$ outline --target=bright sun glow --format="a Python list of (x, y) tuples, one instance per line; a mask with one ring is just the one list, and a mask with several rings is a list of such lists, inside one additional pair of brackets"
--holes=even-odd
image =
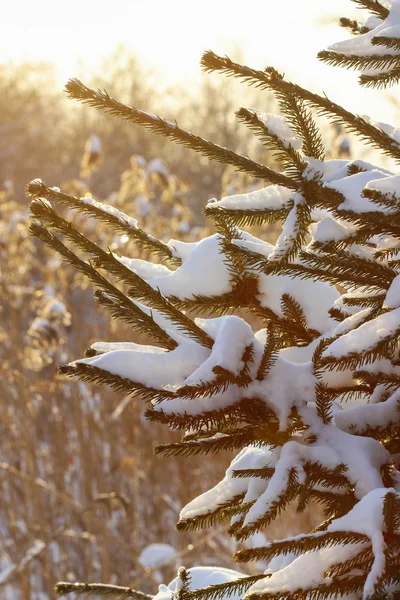
[(69, 78), (88, 70), (98, 70), (102, 59), (120, 44), (124, 44), (137, 54), (146, 66), (156, 67), (165, 83), (196, 79), (200, 73), (199, 60), (203, 51), (209, 48), (220, 54), (228, 54), (240, 47), (244, 62), (259, 68), (272, 64), (303, 85), (312, 87), (316, 91), (322, 91), (351, 110), (371, 113), (377, 119), (388, 119), (387, 108), (381, 100), (377, 105), (377, 92), (358, 89), (354, 72), (349, 73), (320, 64), (315, 57), (317, 52), (331, 42), (344, 38), (348, 34), (336, 26), (338, 16), (351, 14), (351, 3), (347, 0), (336, 0), (330, 4), (320, 0), (286, 0), (282, 2), (267, 0), (204, 0), (197, 2), (178, 0), (115, 0), (111, 3), (103, 0), (72, 0), (61, 4), (52, 0), (22, 0), (2, 6), (2, 29), (0, 37), (0, 52), (4, 60), (42, 60), (55, 63), (60, 86)]

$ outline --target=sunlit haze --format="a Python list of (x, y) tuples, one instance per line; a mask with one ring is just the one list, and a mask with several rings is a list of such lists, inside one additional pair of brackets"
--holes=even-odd
[(366, 112), (379, 119), (388, 119), (387, 108), (378, 92), (358, 89), (355, 72), (349, 73), (320, 64), (316, 57), (317, 51), (332, 42), (343, 38), (348, 34), (335, 25), (339, 16), (354, 14), (355, 10), (350, 0), (338, 0), (328, 3), (317, 0), (288, 0), (281, 2), (250, 0), (243, 2), (228, 0), (204, 0), (198, 3), (179, 0), (152, 0), (115, 0), (111, 3), (103, 0), (69, 0), (67, 4), (44, 0), (32, 2), (28, 0), (5, 4), (2, 8), (2, 29), (0, 37), (0, 51), (4, 61), (45, 60), (55, 65), (60, 86), (69, 78), (85, 72), (99, 70), (101, 59), (122, 43), (133, 50), (146, 67), (155, 67), (160, 74), (160, 81), (167, 84), (194, 80), (200, 75), (199, 60), (203, 51), (209, 48), (220, 54), (229, 54), (240, 48), (244, 63), (260, 68), (273, 64), (301, 84), (328, 95), (351, 110)]

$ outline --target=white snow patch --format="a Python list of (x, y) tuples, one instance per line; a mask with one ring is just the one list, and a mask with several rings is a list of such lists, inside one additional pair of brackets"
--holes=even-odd
[[(267, 275), (261, 274), (258, 279), (259, 289), (258, 298), (262, 306), (269, 308), (278, 316), (283, 317), (281, 305), (282, 294), (287, 294), (293, 297), (301, 306), (305, 314), (307, 321), (309, 327), (323, 333), (327, 332), (334, 324), (334, 320), (329, 316), (328, 311), (339, 296), (339, 294), (335, 287), (327, 283), (310, 280), (305, 280), (298, 278), (294, 279), (285, 275)], [(318, 302), (314, 301), (318, 297)]]
[(383, 306), (383, 308), (400, 308), (400, 275), (397, 275), (393, 280), (387, 292)]
[(173, 350), (168, 351), (152, 346), (139, 346), (135, 348), (113, 350), (102, 355), (81, 359), (75, 363), (80, 364), (88, 364), (102, 369), (111, 373), (147, 386), (159, 389), (166, 385), (181, 386), (186, 378), (206, 360), (210, 351), (194, 342), (187, 340)]
[(338, 210), (350, 210), (357, 213), (372, 212), (386, 212), (387, 209), (379, 206), (366, 198), (362, 197), (362, 191), (369, 181), (375, 181), (387, 177), (383, 171), (376, 169), (372, 171), (362, 172), (333, 181), (325, 184), (325, 186), (336, 190), (344, 196), (344, 201), (338, 206)]
[[(233, 570), (221, 567), (194, 567), (187, 570), (190, 577), (190, 590), (198, 590), (209, 586), (231, 582), (241, 578), (246, 577), (246, 575)], [(159, 590), (152, 600), (171, 600), (172, 595), (177, 589), (181, 580), (178, 576), (167, 586), (163, 584), (159, 586)], [(241, 594), (230, 594), (229, 597), (232, 600), (241, 600)]]
[(169, 269), (169, 268), (162, 264), (153, 263), (145, 260), (140, 259), (136, 259), (123, 256), (119, 257), (114, 254), (115, 257), (125, 266), (132, 271), (138, 274), (141, 278), (146, 280), (150, 280), (156, 277), (169, 275), (174, 272)]
[(241, 450), (238, 455), (234, 458), (226, 472), (224, 479), (211, 489), (194, 499), (181, 510), (180, 519), (185, 520), (199, 515), (203, 515), (214, 511), (222, 504), (226, 503), (236, 496), (245, 493), (248, 488), (250, 483), (254, 478), (250, 478), (233, 477), (233, 471), (238, 470), (260, 468), (269, 465), (272, 455), (271, 451), (266, 448), (261, 448), (249, 446)]
[[(374, 21), (371, 23), (378, 23), (376, 27), (364, 34), (356, 36), (347, 40), (335, 43), (329, 47), (329, 50), (341, 53), (359, 56), (386, 55), (388, 54), (397, 55), (397, 49), (389, 48), (385, 46), (372, 45), (371, 39), (381, 35), (385, 37), (400, 37), (400, 29), (399, 25), (400, 19), (400, 4), (399, 0), (393, 0), (389, 15), (384, 21)], [(384, 71), (388, 69), (378, 69)]]
[(313, 240), (321, 243), (333, 241), (336, 242), (346, 239), (355, 233), (357, 229), (356, 227), (345, 223), (331, 217), (325, 217), (316, 224), (311, 225)]
[(145, 547), (140, 554), (138, 560), (142, 567), (145, 568), (154, 569), (171, 562), (177, 557), (177, 552), (175, 548), (168, 544), (153, 543)]
[(127, 225), (134, 228), (138, 228), (138, 224), (137, 220), (130, 217), (124, 213), (112, 206), (99, 202), (88, 196), (85, 196), (80, 199), (83, 204), (89, 205), (93, 206), (110, 215), (117, 218), (122, 224)]
[(215, 340), (211, 353), (205, 362), (186, 379), (185, 384), (192, 385), (198, 385), (202, 382), (208, 382), (214, 380), (216, 376), (212, 369), (217, 366), (223, 367), (231, 372), (235, 375), (239, 375), (244, 366), (242, 359), (243, 354), (246, 347), (256, 342), (253, 331), (249, 324), (241, 318), (234, 316), (225, 316), (213, 319), (196, 319), (195, 322)]
[(384, 194), (388, 194), (400, 196), (400, 175), (387, 176), (388, 177), (377, 180), (373, 180), (367, 183), (366, 189), (370, 189), (375, 190)]
[[(231, 288), (229, 272), (225, 263), (225, 255), (221, 252), (219, 235), (215, 235), (203, 239), (197, 243), (184, 246), (180, 245), (176, 250), (182, 259), (182, 265), (168, 274), (152, 277), (150, 284), (167, 296), (174, 296), (180, 299), (193, 299), (195, 295), (203, 295), (208, 296), (219, 295), (229, 292)], [(185, 250), (190, 250), (186, 255)]]
[(355, 353), (357, 354), (364, 353), (373, 348), (377, 343), (390, 338), (396, 335), (400, 328), (400, 307), (390, 312), (382, 314), (376, 318), (367, 322), (355, 329), (342, 336), (329, 345), (322, 355), (325, 358), (341, 358)]
[(286, 207), (290, 202), (293, 191), (278, 185), (271, 185), (264, 188), (247, 193), (228, 196), (224, 197), (219, 200), (213, 199), (209, 200), (207, 206), (220, 206), (227, 209), (236, 210), (240, 209), (245, 210), (278, 210)]

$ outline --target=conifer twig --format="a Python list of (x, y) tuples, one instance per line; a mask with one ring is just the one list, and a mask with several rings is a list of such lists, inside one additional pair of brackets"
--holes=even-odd
[(40, 180), (36, 179), (26, 186), (26, 191), (29, 197), (33, 199), (45, 198), (46, 200), (53, 201), (74, 209), (81, 213), (111, 225), (119, 234), (126, 235), (142, 249), (147, 250), (165, 259), (170, 260), (176, 264), (180, 264), (181, 260), (173, 256), (172, 249), (166, 244), (143, 231), (129, 216), (103, 203), (95, 201), (91, 198), (79, 198), (63, 193), (57, 188), (48, 187)]
[(357, 20), (353, 20), (345, 17), (341, 17), (339, 21), (339, 24), (341, 27), (349, 29), (352, 33), (356, 35), (360, 35), (368, 32), (370, 29), (364, 25), (361, 25)]
[[(92, 242), (82, 234), (69, 222), (64, 219), (50, 206), (39, 200), (34, 200), (31, 204), (31, 210), (34, 215), (49, 222), (48, 227), (62, 233), (80, 248), (93, 256), (98, 266), (107, 270), (123, 282), (130, 286), (129, 293), (136, 299), (144, 301), (164, 315), (182, 331), (203, 345), (212, 347), (213, 341), (207, 333), (199, 327), (187, 316), (170, 302), (159, 290), (154, 288), (137, 274), (124, 265), (111, 251), (107, 253), (96, 244)], [(77, 263), (77, 257), (72, 253), (54, 236), (49, 236), (47, 242), (67, 258)], [(92, 279), (97, 279), (96, 270), (80, 261), (80, 268), (90, 274)], [(47, 230), (41, 231), (36, 227), (36, 236), (50, 234)], [(146, 315), (153, 325), (153, 319)]]
[(208, 50), (203, 56), (201, 63), (206, 72), (221, 71), (230, 76), (243, 78), (248, 84), (264, 89), (270, 89), (276, 93), (284, 93), (291, 94), (314, 106), (319, 113), (324, 114), (333, 119), (333, 121), (343, 123), (349, 131), (356, 133), (363, 139), (369, 142), (382, 151), (396, 160), (400, 162), (400, 145), (381, 129), (371, 124), (361, 117), (353, 114), (327, 98), (311, 92), (300, 86), (285, 80), (274, 69), (269, 68), (264, 71), (255, 70), (232, 61), (227, 57), (221, 57)]
[(233, 165), (237, 170), (246, 172), (258, 178), (293, 189), (297, 189), (298, 185), (294, 180), (246, 157), (238, 154), (233, 151), (204, 139), (182, 129), (175, 123), (170, 122), (157, 116), (130, 106), (125, 105), (110, 97), (106, 91), (90, 89), (77, 79), (71, 79), (66, 86), (66, 90), (70, 98), (76, 99), (95, 107), (106, 111), (114, 116), (139, 125), (157, 134), (171, 139), (211, 159), (221, 163)]
[(257, 114), (256, 112), (241, 107), (236, 113), (236, 115), (240, 121), (247, 125), (264, 144), (269, 149), (276, 155), (278, 160), (287, 171), (293, 176), (299, 178), (306, 167), (306, 164), (298, 151), (289, 143), (285, 142), (276, 134), (272, 132)]
[(366, 56), (362, 56), (350, 54), (346, 54), (329, 50), (323, 50), (318, 53), (318, 58), (329, 65), (336, 66), (341, 66), (350, 69), (383, 69), (381, 70), (398, 67), (400, 62), (400, 56), (391, 54), (380, 55), (380, 54)]
[(87, 583), (80, 583), (60, 582), (55, 585), (55, 591), (58, 596), (61, 596), (71, 594), (80, 594), (85, 596), (92, 595), (96, 595), (104, 597), (109, 597), (121, 599), (146, 600), (151, 600), (153, 596), (133, 589), (129, 587), (96, 583), (91, 584)]
[(294, 539), (285, 539), (276, 541), (269, 543), (262, 547), (250, 548), (246, 548), (237, 552), (234, 556), (235, 562), (247, 562), (255, 560), (269, 560), (275, 556), (280, 555), (285, 555), (293, 553), (296, 555), (337, 545), (348, 544), (361, 544), (370, 543), (370, 539), (367, 536), (357, 533), (345, 531), (335, 531), (333, 532), (323, 532), (316, 534), (306, 534), (298, 536)]
[(34, 221), (30, 227), (30, 233), (39, 239), (60, 254), (64, 260), (73, 266), (82, 273), (109, 298), (108, 308), (113, 308), (113, 313), (116, 317), (121, 315), (121, 319), (134, 326), (140, 331), (148, 334), (152, 336), (161, 344), (167, 348), (172, 349), (177, 346), (177, 342), (170, 337), (154, 320), (152, 316), (145, 313), (122, 292), (101, 275), (92, 265), (82, 260), (61, 242), (58, 238), (39, 223)]
[(389, 14), (389, 9), (384, 6), (377, 0), (353, 0), (354, 3), (359, 5), (359, 8), (366, 9), (379, 18), (383, 20), (387, 18)]

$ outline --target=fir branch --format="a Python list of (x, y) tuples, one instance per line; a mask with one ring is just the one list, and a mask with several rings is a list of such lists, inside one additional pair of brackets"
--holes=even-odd
[(77, 362), (59, 367), (59, 373), (68, 377), (77, 378), (82, 381), (99, 385), (107, 385), (116, 391), (125, 393), (127, 395), (134, 394), (140, 396), (146, 401), (158, 400), (157, 401), (167, 400), (175, 397), (174, 393), (164, 390), (148, 387), (143, 384), (134, 381), (109, 372), (93, 365), (84, 363)]
[(224, 294), (214, 296), (194, 295), (192, 299), (180, 299), (174, 296), (169, 296), (169, 300), (177, 307), (181, 310), (189, 311), (194, 314), (202, 314), (207, 313), (208, 316), (215, 315), (220, 316), (231, 313), (239, 309), (246, 309), (258, 304), (256, 297), (258, 293), (258, 285), (257, 278), (246, 273), (244, 276), (231, 281), (232, 290)]
[(266, 124), (260, 119), (256, 112), (245, 108), (241, 108), (235, 113), (240, 121), (248, 126), (263, 143), (267, 149), (271, 150), (280, 164), (291, 176), (301, 180), (301, 175), (306, 167), (306, 164), (301, 155), (290, 143), (286, 142), (268, 128)]
[(347, 175), (349, 176), (363, 172), (367, 172), (367, 169), (362, 167), (358, 162), (359, 161), (354, 161), (350, 163), (349, 163), (347, 167)]
[(234, 450), (252, 444), (262, 446), (268, 444), (272, 446), (279, 446), (286, 442), (290, 438), (291, 432), (280, 432), (270, 428), (266, 425), (260, 426), (255, 426), (251, 425), (242, 428), (230, 434), (219, 434), (214, 438), (197, 441), (187, 441), (162, 445), (155, 447), (155, 453), (168, 457), (173, 456), (189, 456), (206, 455), (210, 453), (216, 453), (225, 450)]
[(234, 428), (240, 423), (256, 424), (261, 421), (266, 422), (272, 425), (276, 419), (273, 413), (268, 408), (263, 401), (256, 399), (250, 399), (244, 398), (227, 407), (218, 410), (202, 411), (200, 414), (192, 415), (185, 412), (179, 414), (175, 413), (166, 413), (159, 409), (148, 409), (145, 414), (145, 417), (153, 421), (166, 424), (173, 429), (185, 430), (189, 427), (192, 430), (200, 430), (209, 437), (213, 430), (220, 432), (231, 426)]
[(357, 498), (355, 497), (354, 492), (341, 493), (315, 489), (311, 488), (307, 498), (307, 503), (314, 501), (322, 505), (324, 509), (325, 518), (340, 518), (352, 510), (357, 502)]
[(282, 346), (289, 345), (306, 345), (312, 342), (317, 337), (319, 337), (320, 333), (310, 329), (310, 330), (298, 327), (294, 321), (290, 319), (280, 317), (273, 311), (267, 307), (262, 306), (260, 303), (254, 307), (250, 307), (255, 316), (266, 322), (267, 326), (271, 323), (274, 327), (279, 335), (280, 339), (280, 343)]
[(267, 527), (272, 522), (277, 518), (298, 495), (301, 488), (298, 483), (297, 478), (297, 470), (293, 467), (287, 470), (286, 488), (271, 504), (270, 509), (266, 511), (262, 517), (251, 523), (244, 526), (236, 532), (235, 537), (239, 542), (247, 539), (252, 535)]
[(178, 574), (177, 579), (178, 579), (175, 591), (173, 595), (175, 600), (186, 600), (190, 589), (191, 577), (189, 572), (182, 566), (178, 568)]
[(299, 555), (307, 552), (316, 551), (321, 549), (339, 545), (340, 546), (347, 544), (371, 544), (370, 539), (365, 535), (353, 532), (337, 531), (333, 532), (325, 532), (314, 534), (307, 534), (298, 536), (294, 539), (286, 539), (272, 542), (262, 547), (250, 548), (246, 548), (235, 553), (233, 558), (236, 562), (263, 561), (268, 561), (277, 555), (285, 555), (292, 554)]
[(376, 89), (385, 88), (389, 85), (396, 84), (400, 81), (400, 68), (396, 68), (388, 72), (379, 73), (371, 75), (363, 74), (359, 77), (359, 84), (368, 88), (372, 88)]
[(273, 210), (269, 209), (232, 209), (221, 206), (210, 204), (207, 205), (203, 211), (205, 216), (217, 222), (225, 221), (229, 221), (238, 227), (248, 226), (249, 227), (258, 227), (264, 224), (272, 224), (284, 220), (293, 207), (293, 202), (291, 202), (283, 208)]
[(99, 202), (85, 202), (85, 198), (81, 199), (61, 192), (57, 189), (46, 186), (41, 180), (35, 180), (26, 186), (27, 195), (33, 199), (37, 199), (44, 198), (49, 201), (55, 201), (70, 208), (77, 210), (80, 213), (85, 214), (109, 225), (119, 234), (128, 236), (130, 240), (136, 243), (140, 249), (149, 251), (162, 258), (168, 260), (177, 265), (181, 263), (180, 259), (174, 256), (172, 250), (168, 245), (148, 234), (138, 226), (132, 224), (132, 219), (120, 211), (116, 211), (111, 207)]
[(271, 575), (260, 574), (262, 575), (253, 575), (248, 577), (244, 577), (235, 581), (229, 582), (225, 582), (221, 584), (211, 585), (202, 589), (190, 591), (187, 596), (187, 600), (216, 600), (219, 598), (229, 598), (233, 595), (243, 595), (255, 582), (269, 577)]
[(387, 208), (392, 214), (394, 210), (395, 211), (399, 211), (400, 207), (400, 198), (394, 193), (383, 193), (378, 191), (374, 189), (364, 188), (361, 195), (366, 198), (372, 201), (378, 205)]
[(331, 307), (328, 311), (329, 315), (335, 320), (336, 320), (340, 322), (344, 321), (347, 317), (348, 315), (343, 312), (337, 307)]
[(378, 384), (383, 384), (389, 386), (393, 386), (400, 387), (400, 375), (393, 372), (392, 373), (388, 373), (376, 371), (372, 373), (368, 371), (360, 370), (355, 371), (355, 376), (371, 388)]
[(344, 463), (337, 465), (334, 469), (330, 469), (317, 462), (306, 462), (303, 467), (307, 478), (307, 483), (311, 486), (322, 486), (328, 488), (351, 488), (349, 481), (345, 474), (348, 470), (348, 467)]
[(348, 69), (366, 70), (367, 69), (382, 69), (382, 70), (395, 68), (399, 68), (400, 56), (391, 54), (379, 55), (381, 54), (364, 56), (348, 54), (343, 54), (335, 51), (323, 50), (318, 53), (317, 57), (321, 60), (329, 65), (336, 66), (342, 66)]
[(215, 341), (189, 317), (181, 311), (171, 302), (157, 289), (155, 289), (136, 274), (134, 274), (134, 282), (133, 286), (129, 288), (129, 294), (138, 300), (147, 304), (158, 311), (166, 317), (183, 333), (201, 345), (211, 349)]
[(284, 293), (281, 298), (281, 306), (282, 312), (287, 322), (293, 323), (293, 330), (296, 331), (297, 336), (304, 339), (312, 340), (321, 334), (317, 331), (308, 327), (307, 319), (305, 315), (304, 311), (299, 302), (296, 301), (293, 297), (288, 294)]
[(384, 46), (391, 49), (400, 50), (400, 39), (398, 38), (379, 35), (380, 36), (376, 36), (371, 39), (371, 44), (373, 45), (380, 46)]
[(339, 24), (341, 27), (349, 29), (354, 35), (361, 35), (366, 33), (370, 31), (370, 29), (364, 25), (361, 25), (358, 21), (349, 19), (350, 18), (343, 17), (339, 19)]
[(318, 382), (315, 387), (316, 401), (317, 414), (322, 420), (324, 424), (329, 424), (332, 420), (332, 408), (333, 400), (331, 396), (328, 391), (328, 385), (322, 382)]
[(56, 236), (46, 229), (39, 223), (33, 222), (30, 227), (30, 233), (39, 239), (61, 255), (65, 261), (87, 277), (91, 282), (103, 292), (103, 298), (109, 298), (108, 309), (113, 305), (114, 315), (133, 326), (138, 330), (151, 336), (164, 347), (173, 350), (178, 344), (156, 323), (151, 315), (148, 315), (135, 304), (122, 292), (97, 272), (92, 265), (81, 260), (62, 243)]
[(399, 268), (400, 264), (400, 259), (399, 257), (400, 249), (398, 246), (394, 247), (393, 246), (380, 250), (381, 251), (376, 251), (374, 256), (376, 259), (385, 261), (386, 259), (389, 266), (395, 268)]
[(273, 475), (276, 469), (269, 467), (265, 467), (261, 468), (233, 470), (231, 475), (236, 478), (259, 478), (269, 480)]
[(237, 430), (237, 423), (233, 419), (232, 422), (228, 422), (226, 426), (217, 427), (213, 429), (208, 429), (192, 431), (190, 430), (185, 432), (182, 438), (182, 442), (189, 442), (203, 440), (211, 440), (214, 436), (218, 436), (221, 434), (230, 434)]
[[(372, 600), (388, 600), (388, 598), (391, 600), (399, 600), (400, 578), (400, 562), (397, 560), (393, 561), (388, 563), (390, 564), (386, 567), (386, 572), (385, 576), (380, 579), (375, 587), (375, 592), (373, 596), (372, 595)], [(393, 594), (391, 599), (388, 591), (394, 588), (395, 591), (391, 593)]]
[(385, 496), (383, 504), (383, 513), (386, 530), (389, 534), (394, 534), (400, 530), (400, 495), (390, 491), (388, 491)]
[[(318, 173), (315, 178), (304, 183), (304, 189), (303, 193), (307, 200), (309, 207), (324, 208), (332, 211), (339, 219), (341, 215), (336, 215), (335, 212), (339, 205), (345, 201), (345, 197), (335, 189), (326, 186), (322, 180), (320, 179), (321, 173)], [(349, 167), (348, 172), (356, 171), (356, 167)]]
[[(243, 502), (237, 506), (233, 506), (224, 510), (226, 517), (231, 519), (234, 517), (241, 516), (243, 519), (245, 514), (246, 515), (252, 506), (255, 504), (256, 500), (250, 500), (252, 501)], [(231, 534), (229, 528), (228, 533)]]
[(373, 554), (371, 550), (371, 546), (369, 546), (362, 550), (357, 554), (344, 562), (339, 562), (329, 567), (329, 570), (325, 574), (326, 578), (330, 577), (337, 578), (347, 574), (354, 569), (360, 570), (369, 571), (373, 563)]
[(205, 72), (222, 71), (229, 76), (240, 77), (250, 84), (263, 89), (270, 89), (276, 93), (291, 94), (295, 97), (299, 98), (314, 107), (320, 113), (329, 117), (336, 123), (343, 123), (349, 131), (357, 134), (364, 140), (368, 142), (396, 160), (400, 162), (400, 145), (381, 129), (369, 123), (363, 118), (353, 114), (327, 98), (311, 92), (300, 86), (284, 80), (274, 69), (269, 68), (264, 71), (255, 70), (233, 62), (227, 57), (221, 57), (208, 50), (203, 56), (201, 63)]
[[(326, 244), (320, 247), (320, 251), (316, 253), (308, 251), (303, 251), (299, 253), (300, 260), (310, 268), (320, 271), (326, 270), (327, 275), (330, 270), (330, 275), (336, 274), (338, 277), (343, 276), (343, 281), (358, 280), (360, 287), (364, 284), (373, 284), (381, 289), (387, 289), (390, 285), (396, 275), (395, 271), (386, 265), (380, 264), (375, 261), (362, 258), (344, 250), (340, 250), (336, 247), (333, 248), (330, 244)], [(357, 277), (353, 274), (356, 269)], [(322, 248), (324, 252), (321, 253)]]
[[(336, 265), (326, 257), (303, 251), (299, 252), (297, 263), (283, 262), (284, 261), (274, 263), (262, 254), (252, 251), (234, 244), (230, 244), (230, 249), (232, 253), (240, 254), (246, 262), (247, 269), (253, 269), (266, 274), (272, 274), (296, 276), (302, 279), (312, 279), (316, 281), (324, 281), (333, 285), (339, 284), (349, 290), (356, 289), (360, 292), (377, 292), (383, 289), (387, 290), (387, 284), (385, 285), (379, 277), (374, 276), (374, 281), (370, 281), (370, 269), (366, 275), (360, 274), (355, 269), (355, 264), (357, 261), (357, 257), (353, 257), (354, 261), (353, 265), (344, 265), (338, 260)], [(386, 270), (384, 275), (389, 276)], [(361, 262), (363, 265), (363, 259), (359, 259)]]
[(216, 365), (212, 370), (217, 377), (210, 381), (202, 382), (195, 384), (187, 384), (178, 388), (176, 391), (178, 397), (184, 399), (192, 399), (208, 397), (218, 394), (226, 392), (230, 386), (236, 386), (240, 388), (244, 388), (248, 386), (252, 380), (249, 374), (249, 365), (252, 361), (253, 357), (253, 345), (251, 344), (245, 348), (242, 357), (242, 361), (244, 365), (240, 373), (236, 375), (223, 367)]
[(274, 328), (271, 322), (267, 325), (266, 340), (262, 357), (257, 371), (256, 380), (261, 381), (264, 379), (276, 360), (278, 355), (277, 350), (278, 343), (275, 334)]
[(212, 338), (181, 311), (172, 304), (159, 290), (154, 288), (137, 274), (124, 265), (111, 251), (107, 253), (96, 244), (92, 242), (77, 230), (72, 224), (61, 217), (51, 206), (40, 200), (34, 200), (31, 204), (31, 210), (34, 215), (49, 222), (49, 226), (64, 235), (81, 249), (95, 257), (96, 265), (108, 271), (129, 286), (129, 295), (157, 310), (171, 321), (181, 331), (202, 345), (211, 348), (213, 344)]
[(350, 369), (354, 371), (360, 369), (363, 365), (370, 364), (381, 358), (391, 359), (396, 349), (397, 338), (400, 334), (400, 326), (398, 328), (391, 332), (384, 338), (377, 341), (369, 348), (361, 353), (354, 352), (352, 351), (342, 355), (333, 357), (331, 356), (323, 357), (321, 360), (321, 366), (328, 370), (336, 370), (341, 371)]
[[(277, 242), (274, 251), (268, 258), (271, 261), (276, 263), (289, 261), (295, 257), (305, 242), (308, 234), (308, 229), (312, 221), (310, 208), (303, 197), (301, 201), (295, 204), (288, 215), (286, 220), (283, 225), (282, 233)], [(289, 225), (289, 231), (285, 231)], [(294, 223), (290, 222), (294, 219)]]
[[(201, 383), (197, 385), (186, 385), (178, 388), (177, 393), (179, 397), (185, 400), (209, 397), (226, 392), (231, 385), (238, 385), (239, 378), (238, 380), (232, 374), (227, 371), (222, 374), (214, 380), (210, 382)], [(247, 387), (251, 381), (250, 377), (243, 382), (243, 387)]]
[[(275, 89), (274, 92), (280, 106), (281, 111), (288, 119), (291, 127), (294, 131), (303, 141), (302, 149), (305, 156), (313, 157), (319, 160), (324, 160), (325, 151), (320, 132), (310, 111), (306, 109), (303, 101), (296, 95), (286, 91)], [(274, 71), (277, 76), (281, 76), (275, 71)]]
[[(185, 430), (189, 427), (192, 429), (201, 430), (201, 433), (205, 433), (209, 436), (211, 431), (216, 431), (231, 426), (237, 426), (242, 420), (242, 415), (236, 416), (236, 404), (231, 408), (205, 412), (198, 415), (191, 415), (185, 412), (181, 413), (177, 413), (173, 412), (169, 413), (151, 408), (144, 413), (145, 418), (151, 421), (167, 425), (172, 429), (179, 430)], [(197, 431), (191, 433), (191, 439), (196, 436)]]
[(225, 511), (228, 509), (238, 506), (242, 501), (245, 495), (246, 494), (239, 494), (230, 499), (230, 500), (220, 504), (217, 508), (202, 515), (197, 515), (194, 517), (186, 519), (182, 519), (177, 523), (176, 528), (179, 532), (192, 531), (210, 527), (223, 522), (229, 518)]
[[(122, 292), (116, 288), (112, 295), (102, 289), (97, 289), (94, 293), (94, 299), (99, 305), (108, 310), (113, 318), (123, 323), (132, 327), (134, 331), (142, 333), (151, 337), (153, 342), (159, 343), (163, 347), (171, 351), (178, 346), (177, 342), (171, 338), (169, 336), (162, 327), (157, 324), (154, 319), (150, 310), (150, 315), (142, 310)], [(91, 356), (87, 352), (86, 357)]]
[(400, 236), (400, 232), (399, 213), (395, 214), (385, 214), (379, 211), (373, 212), (365, 212), (361, 215), (353, 211), (345, 209), (338, 209), (333, 211), (335, 217), (342, 220), (345, 220), (357, 227), (357, 235), (348, 238), (348, 243), (354, 243), (358, 240), (365, 241), (375, 235), (388, 234), (397, 238)]
[(55, 591), (58, 596), (69, 595), (67, 594), (95, 595), (105, 597), (119, 598), (122, 599), (129, 598), (133, 600), (152, 600), (153, 596), (131, 589), (133, 588), (113, 585), (102, 584), (96, 583), (92, 584), (86, 583), (80, 583), (60, 582), (55, 585)]
[(353, 0), (353, 2), (359, 6), (359, 8), (365, 9), (372, 13), (375, 16), (384, 21), (389, 15), (389, 9), (384, 6), (377, 0)]
[(335, 580), (325, 583), (320, 584), (316, 587), (307, 589), (299, 588), (289, 592), (267, 593), (253, 593), (246, 596), (246, 600), (324, 600), (328, 598), (337, 597), (354, 594), (362, 591), (368, 574), (361, 575), (351, 575), (346, 578)]
[[(303, 141), (303, 150), (305, 155), (316, 158), (320, 160), (324, 160), (324, 149), (321, 136), (317, 126), (310, 112), (306, 109), (302, 100), (296, 95), (289, 92), (278, 89), (273, 89), (279, 103), (282, 112), (287, 118), (293, 130)], [(210, 71), (209, 67), (203, 59), (209, 54), (214, 54), (209, 51), (204, 54), (201, 63), (205, 71)], [(278, 72), (271, 68), (271, 69), (277, 77), (281, 77)], [(254, 83), (249, 79), (245, 78), (246, 81), (252, 85)], [(259, 88), (259, 84), (256, 84)]]
[(357, 306), (362, 308), (366, 308), (370, 307), (375, 308), (381, 308), (384, 301), (386, 297), (386, 292), (384, 293), (378, 293), (373, 296), (359, 296), (343, 297), (343, 304), (346, 306)]
[(292, 179), (274, 171), (263, 165), (253, 161), (247, 157), (238, 154), (228, 149), (208, 141), (182, 129), (176, 124), (133, 107), (127, 106), (110, 97), (106, 91), (96, 91), (87, 87), (77, 79), (70, 79), (66, 86), (66, 91), (70, 97), (78, 100), (105, 111), (114, 116), (139, 125), (157, 134), (171, 139), (211, 159), (221, 163), (233, 165), (237, 170), (245, 172), (261, 179), (293, 189), (297, 188), (298, 184)]
[(254, 442), (251, 436), (247, 436), (246, 441), (243, 440), (243, 436), (233, 435), (222, 435), (219, 437), (197, 441), (186, 441), (156, 446), (154, 450), (155, 454), (161, 454), (168, 458), (172, 456), (181, 456), (185, 457), (202, 455), (206, 455), (210, 453), (217, 453), (224, 450), (233, 450), (244, 447), (248, 443)]
[[(350, 509), (355, 503), (354, 495), (352, 491), (352, 486), (344, 474), (347, 469), (345, 465), (341, 464), (335, 469), (328, 469), (319, 463), (315, 463), (308, 461), (302, 466), (306, 474), (304, 483), (299, 490), (297, 512), (299, 513), (305, 510), (311, 499), (315, 499), (325, 506), (325, 513), (329, 515), (337, 513), (337, 505), (343, 497), (350, 502)], [(317, 489), (322, 487), (326, 488), (328, 491)], [(340, 488), (340, 493), (337, 489)]]

